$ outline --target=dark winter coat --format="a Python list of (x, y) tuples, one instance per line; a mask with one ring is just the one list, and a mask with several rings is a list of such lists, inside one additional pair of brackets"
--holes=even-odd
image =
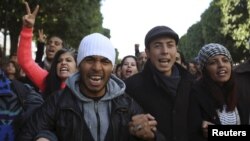
[(126, 86), (126, 92), (135, 99), (139, 105), (143, 108), (146, 113), (150, 113), (153, 117), (154, 116), (158, 124), (157, 127), (158, 132), (157, 133), (157, 140), (168, 141), (187, 141), (187, 113), (189, 102), (189, 93), (193, 82), (193, 78), (190, 73), (187, 72), (184, 68), (177, 64), (175, 64), (179, 70), (180, 76), (180, 81), (178, 85), (177, 92), (176, 96), (171, 95), (168, 89), (162, 85), (162, 81), (160, 81), (150, 67), (149, 61), (147, 61), (143, 71), (129, 78), (125, 82)]
[[(37, 134), (40, 129), (46, 129), (51, 131), (57, 135), (58, 140), (63, 141), (94, 141), (84, 119), (83, 114), (79, 107), (76, 96), (72, 92), (69, 88), (65, 88), (63, 91), (58, 93), (53, 96), (48, 98), (48, 99), (38, 112), (31, 118), (31, 122), (28, 123), (26, 127), (22, 130), (22, 134), (19, 138), (19, 140), (32, 141)], [(137, 114), (142, 113), (142, 109), (127, 95), (125, 94), (118, 97), (114, 98), (111, 102), (112, 111), (111, 112), (109, 129), (105, 140), (108, 141), (131, 141), (133, 137), (129, 134), (128, 127), (128, 123), (133, 115)], [(48, 139), (51, 139), (51, 136), (47, 136)]]
[[(189, 141), (205, 141), (208, 139), (203, 136), (202, 128), (202, 121), (205, 120), (217, 125), (221, 125), (220, 120), (216, 111), (218, 108), (216, 107), (215, 100), (209, 90), (206, 86), (206, 84), (203, 84), (201, 80), (197, 82), (193, 86), (190, 97), (189, 119)], [(237, 93), (238, 101), (237, 109), (239, 114), (241, 124), (249, 124), (249, 107), (248, 109), (246, 98), (243, 98), (245, 94), (241, 93)]]
[(9, 141), (11, 141), (16, 140), (16, 136), (20, 133), (20, 129), (25, 123), (35, 110), (41, 106), (44, 101), (43, 102), (42, 96), (33, 89), (33, 88), (26, 84), (21, 83), (20, 81), (14, 80), (10, 80), (4, 75), (3, 75), (1, 69), (0, 71), (0, 140)]
[(248, 100), (248, 105), (249, 103), (248, 107), (250, 107), (250, 58), (248, 61), (238, 66), (234, 69), (234, 73), (237, 87), (237, 91), (240, 93), (245, 94), (246, 99)]

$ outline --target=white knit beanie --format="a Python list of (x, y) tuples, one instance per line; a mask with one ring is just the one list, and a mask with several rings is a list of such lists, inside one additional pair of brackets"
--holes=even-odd
[(84, 58), (88, 56), (96, 55), (105, 57), (111, 61), (113, 66), (114, 66), (115, 62), (115, 49), (112, 44), (110, 40), (105, 36), (99, 33), (95, 33), (88, 35), (83, 38), (80, 44), (78, 51), (77, 62), (78, 67), (79, 65)]

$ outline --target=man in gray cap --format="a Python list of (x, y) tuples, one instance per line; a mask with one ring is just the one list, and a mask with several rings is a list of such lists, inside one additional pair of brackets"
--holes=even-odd
[[(145, 38), (145, 51), (147, 55), (148, 59), (145, 65), (143, 71), (125, 80), (126, 88), (126, 92), (135, 99), (140, 106), (147, 112), (151, 114), (157, 121), (157, 131), (155, 134), (156, 140), (171, 141), (187, 141), (187, 111), (189, 100), (189, 92), (193, 81), (193, 77), (189, 74), (187, 70), (175, 62), (176, 60), (177, 46), (179, 39), (178, 35), (170, 28), (166, 26), (156, 26), (150, 30), (147, 34)], [(134, 116), (139, 120), (141, 116)]]

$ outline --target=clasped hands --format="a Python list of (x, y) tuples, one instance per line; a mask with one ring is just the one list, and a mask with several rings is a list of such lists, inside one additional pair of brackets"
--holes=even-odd
[(129, 124), (129, 130), (131, 134), (139, 138), (150, 141), (155, 139), (155, 133), (157, 129), (156, 127), (157, 123), (157, 122), (153, 116), (149, 114), (140, 114), (132, 117), (132, 119)]

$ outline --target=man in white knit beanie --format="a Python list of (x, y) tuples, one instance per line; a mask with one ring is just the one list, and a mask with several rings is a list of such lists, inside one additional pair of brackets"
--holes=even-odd
[[(140, 138), (145, 140), (154, 139), (155, 135), (157, 122), (148, 114), (143, 114), (143, 112), (139, 105), (127, 95), (124, 92), (126, 88), (124, 82), (111, 73), (115, 62), (115, 50), (110, 40), (100, 33), (93, 33), (83, 38), (79, 46), (77, 61), (79, 71), (66, 80), (66, 88), (62, 91), (55, 94), (53, 98), (48, 99), (48, 102), (38, 110), (32, 118), (32, 120), (25, 126), (25, 133), (21, 139), (30, 140), (34, 139), (35, 137), (50, 139), (52, 135), (56, 135), (59, 141), (81, 141), (85, 140), (92, 141), (103, 141), (107, 140), (112, 141), (127, 141), (132, 140), (136, 141)], [(145, 115), (136, 125), (128, 125), (134, 115)], [(47, 134), (40, 134), (39, 131), (43, 131), (45, 130)], [(38, 135), (34, 133), (39, 133)]]
[(110, 40), (106, 37), (99, 33), (93, 33), (83, 38), (80, 44), (78, 51), (77, 64), (78, 66), (85, 57), (93, 55), (97, 55), (105, 57), (111, 61), (113, 66), (114, 66), (115, 62), (115, 49), (112, 44)]

